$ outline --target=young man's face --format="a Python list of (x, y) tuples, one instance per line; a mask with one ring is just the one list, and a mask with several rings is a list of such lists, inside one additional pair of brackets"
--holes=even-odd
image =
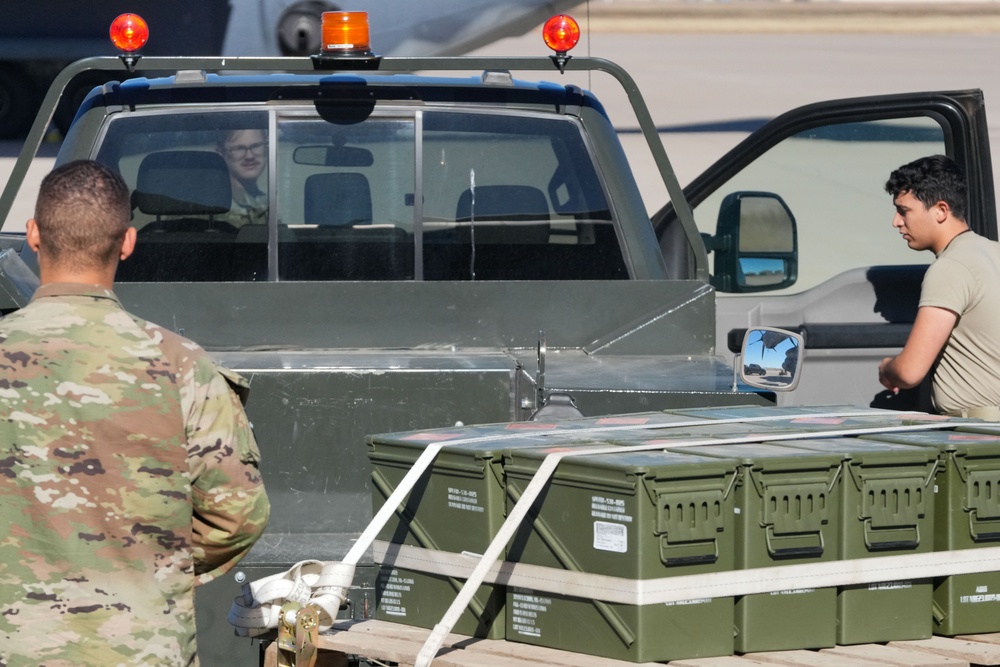
[(227, 139), (221, 151), (232, 173), (238, 180), (246, 182), (253, 182), (260, 176), (264, 169), (266, 162), (267, 143), (263, 130), (243, 130), (232, 133)]
[(941, 211), (937, 204), (928, 208), (910, 192), (906, 191), (895, 197), (894, 202), (896, 212), (892, 223), (906, 241), (909, 248), (916, 250), (924, 250), (933, 248), (940, 228)]

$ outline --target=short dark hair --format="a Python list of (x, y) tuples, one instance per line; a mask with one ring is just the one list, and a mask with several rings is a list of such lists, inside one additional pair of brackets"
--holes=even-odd
[(57, 167), (42, 180), (36, 205), (34, 217), (39, 229), (42, 250), (52, 262), (80, 268), (96, 268), (105, 267), (116, 261), (125, 232), (130, 226), (131, 210), (129, 189), (119, 173), (93, 160), (76, 160)]
[(947, 203), (954, 217), (965, 222), (967, 213), (968, 185), (963, 171), (955, 161), (945, 155), (933, 155), (918, 159), (902, 166), (892, 172), (885, 186), (886, 192), (895, 197), (908, 192), (928, 208), (940, 201)]

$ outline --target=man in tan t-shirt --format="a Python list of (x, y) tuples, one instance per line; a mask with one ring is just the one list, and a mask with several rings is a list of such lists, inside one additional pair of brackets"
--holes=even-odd
[(944, 156), (938, 155), (918, 159), (892, 172), (885, 188), (894, 198), (896, 213), (892, 221), (911, 249), (932, 251), (937, 256), (924, 277), (917, 315), (911, 332), (902, 352), (898, 356), (883, 359), (879, 367), (879, 379), (883, 386), (893, 391), (918, 385), (929, 372), (933, 373), (932, 396), (935, 408), (945, 414), (1000, 420), (1000, 302), (1000, 244), (974, 234), (966, 222), (967, 185), (964, 174), (955, 162)]

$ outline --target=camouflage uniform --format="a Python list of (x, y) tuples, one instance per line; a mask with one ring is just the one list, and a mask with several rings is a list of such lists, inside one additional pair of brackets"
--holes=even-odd
[(256, 196), (248, 196), (245, 203), (233, 200), (230, 211), (222, 214), (215, 215), (213, 219), (228, 223), (238, 228), (249, 225), (266, 225), (268, 220), (268, 198), (266, 193), (261, 193)]
[(112, 292), (98, 286), (50, 284), (40, 288), (29, 306), (0, 320), (0, 665), (63, 667), (131, 665), (195, 665), (196, 659), (193, 588), (226, 572), (245, 555), (265, 527), (270, 507), (258, 471), (259, 452), (239, 400), (227, 381), (245, 381), (217, 367), (197, 344), (126, 313)]

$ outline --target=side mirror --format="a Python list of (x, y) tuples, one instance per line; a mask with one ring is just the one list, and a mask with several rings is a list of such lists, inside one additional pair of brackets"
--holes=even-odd
[(726, 196), (721, 205), (717, 224), (716, 235), (705, 239), (707, 251), (715, 251), (712, 285), (719, 291), (740, 293), (776, 290), (793, 285), (797, 278), (797, 231), (795, 219), (786, 203), (779, 195), (767, 192), (738, 191)]
[[(739, 376), (744, 383), (753, 387), (775, 391), (790, 391), (796, 388), (800, 378), (800, 354), (804, 346), (803, 338), (799, 334), (785, 330), (767, 327), (759, 327), (748, 330), (745, 335), (740, 356), (735, 359)], [(734, 368), (734, 382), (736, 373)]]

